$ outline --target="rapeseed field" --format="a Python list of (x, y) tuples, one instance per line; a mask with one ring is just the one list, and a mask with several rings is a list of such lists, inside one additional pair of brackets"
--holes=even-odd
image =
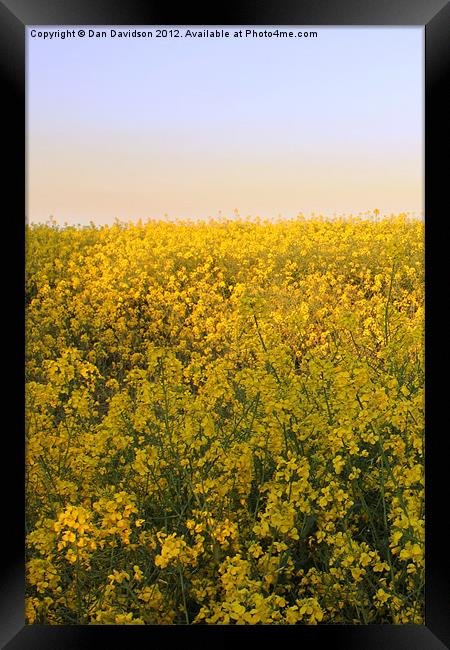
[(26, 226), (26, 616), (29, 624), (351, 624), (424, 623), (424, 223), (401, 215), (377, 220), (366, 218), (300, 218), (276, 223), (243, 219), (202, 222), (155, 222), (95, 227)]

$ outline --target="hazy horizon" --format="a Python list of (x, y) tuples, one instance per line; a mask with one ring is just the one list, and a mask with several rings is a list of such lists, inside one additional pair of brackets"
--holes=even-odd
[(32, 39), (27, 26), (27, 223), (46, 222), (52, 216), (59, 224), (101, 224), (139, 220), (233, 218), (236, 208), (242, 218), (249, 215), (263, 219), (294, 218), (297, 214), (354, 215), (377, 209), (383, 214), (406, 212), (423, 216), (424, 184), (423, 122), (424, 116), (423, 28), (284, 27), (318, 31), (317, 39), (126, 39)]

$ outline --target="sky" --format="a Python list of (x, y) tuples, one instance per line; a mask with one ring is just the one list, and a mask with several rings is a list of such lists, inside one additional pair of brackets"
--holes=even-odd
[[(45, 222), (52, 216), (58, 223), (101, 224), (140, 219), (189, 219), (239, 215), (266, 218), (292, 218), (299, 214), (354, 214), (378, 209), (384, 214), (404, 212), (424, 214), (424, 27), (282, 27), (294, 31), (317, 31), (317, 37), (271, 38), (267, 37), (191, 38), (180, 28), (181, 38), (155, 38), (156, 28), (139, 26), (137, 30), (153, 31), (153, 38), (111, 38), (109, 26), (92, 28), (107, 31), (107, 37), (40, 37), (30, 32), (73, 30), (73, 26), (27, 27), (27, 222)], [(223, 27), (232, 34), (240, 27)], [(275, 28), (257, 26), (258, 31)]]

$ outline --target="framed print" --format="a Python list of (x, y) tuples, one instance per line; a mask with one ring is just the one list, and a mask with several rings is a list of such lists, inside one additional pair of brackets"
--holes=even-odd
[(11, 469), (5, 482), (5, 545), (1, 594), (2, 648), (86, 648), (95, 644), (158, 643), (228, 643), (263, 633), (283, 642), (325, 642), (344, 648), (436, 649), (450, 647), (449, 586), (445, 517), (446, 461), (443, 447), (444, 406), (445, 320), (439, 315), (446, 256), (438, 252), (445, 215), (440, 204), (445, 184), (444, 119), (449, 111), (443, 76), (448, 69), (449, 8), (446, 3), (316, 3), (199, 13), (172, 13), (138, 3), (32, 3), (8, 0), (0, 8), (9, 172), (6, 193), (16, 269), (5, 254), (8, 303), (20, 303), (12, 319), (8, 310), (6, 342), (18, 342), (8, 371), (6, 410), (15, 424), (4, 429)]

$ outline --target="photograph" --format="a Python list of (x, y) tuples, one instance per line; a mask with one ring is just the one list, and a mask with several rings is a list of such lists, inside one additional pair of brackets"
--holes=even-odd
[(425, 25), (53, 25), (26, 24), (25, 417), (25, 621), (28, 626), (302, 625), (309, 626), (425, 625), (425, 219)]

